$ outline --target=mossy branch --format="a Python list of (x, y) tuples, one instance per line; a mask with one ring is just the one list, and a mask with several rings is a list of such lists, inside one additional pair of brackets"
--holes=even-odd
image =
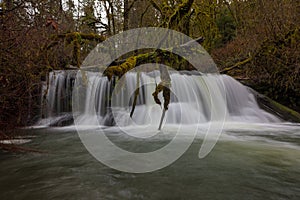
[(247, 58), (242, 61), (239, 62), (231, 66), (227, 67), (220, 71), (220, 73), (226, 73), (237, 68), (239, 68), (239, 67), (244, 65), (252, 61), (253, 58), (251, 56)]
[(104, 42), (102, 41), (106, 40), (106, 37), (104, 36), (91, 33), (89, 34), (77, 32), (70, 32), (72, 33), (68, 33), (55, 35), (51, 36), (54, 38), (63, 39), (69, 44), (73, 42), (71, 41), (78, 40), (81, 42), (82, 40), (86, 40), (100, 42)]
[(179, 22), (178, 21), (182, 20), (180, 19), (182, 18), (186, 15), (188, 15), (194, 1), (195, 0), (184, 0), (177, 8), (174, 13), (170, 16), (169, 21), (169, 28), (171, 28), (176, 25), (174, 24)]
[(186, 34), (189, 33), (189, 22), (191, 15), (195, 12), (191, 12), (191, 9), (194, 2), (194, 0), (183, 0), (182, 3), (178, 4), (175, 9), (169, 6), (166, 2), (162, 2), (162, 5), (160, 5), (154, 0), (149, 0), (150, 4), (157, 10), (160, 12), (162, 20), (160, 27), (163, 27), (179, 31)]
[(189, 70), (192, 68), (189, 64), (185, 59), (178, 55), (171, 52), (176, 48), (180, 48), (181, 52), (186, 52), (186, 54), (196, 53), (200, 53), (198, 51), (194, 51), (191, 47), (192, 44), (193, 46), (193, 42), (196, 42), (201, 44), (204, 40), (204, 38), (203, 37), (199, 37), (192, 42), (193, 41), (190, 41), (177, 47), (175, 47), (167, 49), (158, 49), (152, 52), (136, 55), (138, 56), (132, 56), (124, 60), (116, 62), (113, 62), (114, 66), (110, 66), (104, 71), (103, 75), (108, 77), (109, 81), (114, 76), (120, 77), (124, 75), (126, 72), (131, 70), (137, 66), (142, 64), (151, 63), (159, 63), (164, 64), (168, 66), (172, 66), (174, 69), (179, 70)]
[(137, 62), (137, 56), (131, 56), (133, 57), (129, 57), (125, 62), (120, 65), (116, 66), (112, 66), (106, 69), (103, 74), (108, 77), (109, 80), (111, 80), (113, 76), (121, 77), (122, 76), (128, 71), (129, 71), (135, 67)]
[(157, 2), (153, 0), (149, 0), (150, 4), (157, 10), (162, 14), (163, 14), (162, 8), (159, 6)]
[(78, 68), (80, 67), (81, 63), (81, 46), (84, 42), (84, 40), (91, 41), (102, 42), (107, 39), (106, 38), (105, 36), (94, 34), (93, 33), (89, 34), (77, 32), (70, 32), (72, 33), (59, 34), (55, 34), (50, 37), (51, 40), (43, 46), (42, 51), (45, 51), (45, 55), (46, 61), (49, 65), (48, 56), (48, 51), (54, 47), (60, 44), (59, 40), (63, 40), (65, 41), (65, 45), (73, 45), (73, 60), (74, 60), (77, 67)]

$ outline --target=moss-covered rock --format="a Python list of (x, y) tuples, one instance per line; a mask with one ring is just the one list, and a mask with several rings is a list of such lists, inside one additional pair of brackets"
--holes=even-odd
[(300, 114), (297, 112), (265, 96), (253, 90), (252, 90), (256, 97), (258, 103), (261, 108), (273, 114), (286, 121), (300, 123)]

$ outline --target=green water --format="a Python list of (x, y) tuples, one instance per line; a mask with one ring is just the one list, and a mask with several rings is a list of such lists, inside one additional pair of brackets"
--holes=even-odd
[[(13, 199), (206, 199), (247, 199), (251, 200), (260, 199), (300, 199), (300, 126), (273, 128), (262, 127), (237, 129), (227, 129), (209, 156), (203, 159), (197, 157), (202, 140), (198, 138), (184, 155), (170, 166), (155, 172), (143, 174), (132, 174), (120, 172), (107, 167), (96, 160), (87, 152), (74, 129), (45, 129), (23, 130), (27, 135), (34, 136), (31, 141), (23, 146), (48, 151), (43, 154), (34, 153), (14, 154), (2, 152), (0, 164), (0, 200)], [(140, 143), (126, 137), (120, 137), (116, 133), (112, 138), (125, 147), (132, 149), (148, 148), (146, 144), (141, 147)], [(151, 141), (150, 149), (154, 146), (161, 146), (168, 142), (166, 138), (158, 139)], [(109, 128), (106, 134), (110, 134)]]

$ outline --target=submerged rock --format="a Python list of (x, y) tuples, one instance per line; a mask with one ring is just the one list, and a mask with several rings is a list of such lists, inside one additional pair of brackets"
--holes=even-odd
[(49, 126), (52, 127), (58, 127), (69, 126), (74, 124), (74, 119), (72, 114), (66, 114), (68, 115), (64, 115), (60, 117), (57, 117), (55, 120), (51, 121)]

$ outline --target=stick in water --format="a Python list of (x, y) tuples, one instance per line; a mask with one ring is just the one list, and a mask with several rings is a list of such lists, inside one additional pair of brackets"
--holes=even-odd
[(132, 108), (130, 115), (131, 119), (133, 115), (133, 114), (135, 110), (136, 105), (138, 96), (139, 96), (139, 84), (140, 74), (141, 73), (137, 72), (137, 81), (135, 94), (133, 103)]
[(159, 130), (161, 130), (163, 121), (165, 116), (166, 110), (167, 109), (163, 109), (163, 110), (160, 122), (159, 127), (158, 131)]

